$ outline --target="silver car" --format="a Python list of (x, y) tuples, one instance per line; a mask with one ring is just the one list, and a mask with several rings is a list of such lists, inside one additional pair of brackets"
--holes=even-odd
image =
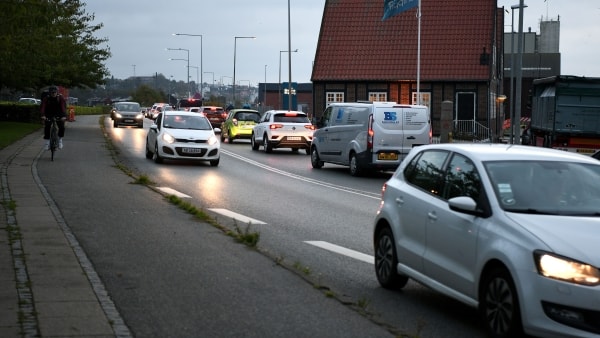
[(140, 104), (136, 102), (118, 102), (113, 104), (113, 107), (111, 111), (111, 117), (113, 121), (113, 127), (117, 128), (121, 125), (126, 125), (135, 126), (139, 128), (143, 128), (143, 123), (144, 115), (141, 108)]
[(414, 148), (382, 189), (382, 201), (375, 217), (373, 234), (376, 276), (381, 286), (392, 289), (404, 287), (410, 278), (434, 290), (479, 309), (486, 327), (492, 337), (518, 337), (524, 333), (535, 336), (570, 337), (599, 336), (600, 329), (600, 162), (588, 156), (545, 148), (499, 144), (450, 144), (423, 145)]

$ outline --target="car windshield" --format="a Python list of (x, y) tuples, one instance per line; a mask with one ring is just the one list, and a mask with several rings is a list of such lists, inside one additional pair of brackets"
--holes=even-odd
[(140, 105), (135, 103), (130, 103), (126, 104), (122, 103), (124, 104), (116, 104), (116, 109), (120, 111), (140, 111)]
[(274, 122), (289, 123), (310, 123), (307, 116), (306, 115), (292, 114), (294, 115), (284, 114), (278, 114), (274, 116), (273, 120)]
[(166, 128), (179, 129), (202, 130), (211, 130), (212, 126), (207, 119), (200, 115), (195, 116), (183, 115), (169, 115), (165, 116), (163, 126)]
[(493, 161), (484, 164), (500, 206), (505, 211), (538, 214), (593, 216), (600, 216), (600, 165), (595, 165), (580, 163), (553, 161)]

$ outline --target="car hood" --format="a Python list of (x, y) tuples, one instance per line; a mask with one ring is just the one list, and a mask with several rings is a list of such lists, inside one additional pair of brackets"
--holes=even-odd
[(575, 259), (581, 260), (585, 263), (600, 267), (600, 237), (600, 217), (583, 217), (561, 216), (538, 215), (509, 213), (509, 217), (542, 241), (547, 245), (552, 252)]
[(176, 138), (181, 139), (207, 139), (214, 134), (212, 130), (197, 130), (175, 129), (171, 129), (165, 128), (165, 132)]

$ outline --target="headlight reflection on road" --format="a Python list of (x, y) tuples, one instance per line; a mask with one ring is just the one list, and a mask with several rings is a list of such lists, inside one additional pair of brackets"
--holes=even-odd
[(214, 173), (208, 173), (201, 176), (196, 182), (196, 190), (201, 194), (201, 200), (205, 202), (205, 204), (213, 206), (217, 206), (221, 205), (222, 201), (221, 189), (225, 184), (224, 180), (218, 175)]

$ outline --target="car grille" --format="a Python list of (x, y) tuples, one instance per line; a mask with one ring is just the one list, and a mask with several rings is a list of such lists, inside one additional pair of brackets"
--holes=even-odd
[(192, 143), (203, 144), (207, 143), (207, 140), (201, 139), (203, 140), (193, 139), (179, 139), (179, 138), (175, 140), (179, 143)]

